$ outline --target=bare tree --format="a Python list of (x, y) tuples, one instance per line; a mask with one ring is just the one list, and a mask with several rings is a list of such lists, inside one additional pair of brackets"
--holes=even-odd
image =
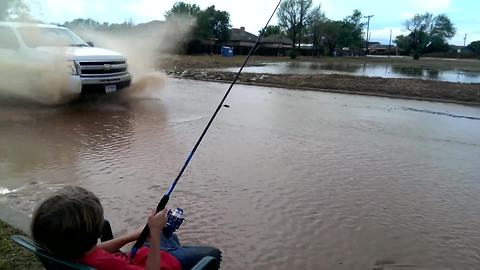
[(323, 46), (324, 36), (324, 24), (327, 19), (324, 13), (321, 8), (320, 4), (313, 8), (308, 15), (307, 23), (308, 27), (307, 27), (309, 35), (309, 40), (313, 43), (312, 50), (312, 54), (317, 54), (320, 47)]
[(307, 20), (309, 12), (312, 7), (312, 0), (287, 0), (281, 3), (277, 16), (279, 21), (279, 25), (287, 32), (289, 36), (292, 40), (295, 48), (297, 41), (299, 47), (303, 37), (303, 31), (307, 25)]

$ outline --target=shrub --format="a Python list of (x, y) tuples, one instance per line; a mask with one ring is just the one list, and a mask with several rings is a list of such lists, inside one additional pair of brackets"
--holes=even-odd
[(298, 54), (296, 50), (290, 50), (287, 52), (287, 56), (291, 58), (289, 59), (296, 59)]

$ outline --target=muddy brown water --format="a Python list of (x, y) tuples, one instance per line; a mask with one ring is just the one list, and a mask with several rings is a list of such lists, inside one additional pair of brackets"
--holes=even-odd
[[(243, 72), (252, 73), (285, 74), (341, 74), (359, 76), (390, 78), (407, 78), (431, 80), (467, 83), (480, 83), (480, 72), (466, 71), (454, 68), (450, 69), (439, 69), (416, 67), (407, 67), (385, 64), (358, 64), (328, 63), (302, 62), (278, 62), (276, 63), (266, 63), (262, 66), (245, 67)], [(239, 68), (226, 68), (220, 70), (224, 71), (237, 72)]]
[[(173, 194), (170, 207), (184, 207), (188, 220), (178, 231), (184, 244), (209, 244), (221, 248), (224, 253), (223, 269), (369, 269), (385, 267), (389, 269), (477, 269), (480, 262), (480, 109), (475, 107), (407, 100), (244, 86), (237, 85), (227, 101), (231, 108), (223, 108)], [(114, 98), (82, 102), (54, 108), (3, 103), (0, 110), (0, 201), (29, 215), (38, 202), (65, 184), (81, 185), (98, 194), (116, 233), (142, 225), (145, 217), (167, 189), (228, 85), (184, 80), (169, 80), (165, 88), (147, 97), (134, 99)]]

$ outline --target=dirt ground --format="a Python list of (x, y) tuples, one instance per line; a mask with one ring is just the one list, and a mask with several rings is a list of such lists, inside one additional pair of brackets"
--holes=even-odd
[[(428, 80), (412, 79), (403, 79), (372, 77), (366, 77), (332, 74), (301, 75), (285, 74), (279, 75), (242, 73), (238, 83), (290, 88), (297, 89), (313, 90), (394, 97), (429, 100), (451, 102), (480, 105), (480, 83), (458, 83)], [(159, 68), (164, 69), (170, 76), (189, 79), (212, 81), (231, 82), (235, 74), (230, 72), (204, 70), (208, 68), (216, 68), (240, 66), (244, 62), (245, 56), (226, 57), (214, 56), (170, 56), (160, 59)], [(305, 61), (313, 61), (327, 63), (386, 63), (406, 67), (419, 67), (437, 69), (449, 69), (456, 68), (466, 71), (480, 71), (480, 60), (425, 59), (415, 61), (410, 58), (382, 57), (355, 58), (351, 57), (328, 58), (322, 57), (304, 57), (294, 60), (284, 57), (273, 57), (253, 56), (247, 65), (261, 65), (266, 62)]]

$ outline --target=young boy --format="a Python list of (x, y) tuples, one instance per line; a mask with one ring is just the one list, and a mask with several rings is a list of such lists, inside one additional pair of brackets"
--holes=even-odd
[(120, 269), (175, 270), (190, 269), (206, 255), (217, 257), (218, 267), (221, 259), (221, 251), (215, 248), (203, 246), (191, 247), (182, 247), (175, 235), (168, 239), (164, 239), (162, 231), (166, 224), (166, 209), (156, 214), (154, 210), (148, 218), (148, 223), (150, 230), (150, 244), (141, 248), (131, 263), (129, 255), (118, 251), (123, 246), (136, 240), (141, 233), (141, 229), (117, 238), (97, 244), (98, 239), (100, 238), (104, 222), (103, 209), (99, 199), (91, 192), (80, 187), (66, 186), (51, 197), (42, 202), (34, 213), (31, 226), (33, 239), (41, 246), (55, 256), (85, 264), (99, 270)]

